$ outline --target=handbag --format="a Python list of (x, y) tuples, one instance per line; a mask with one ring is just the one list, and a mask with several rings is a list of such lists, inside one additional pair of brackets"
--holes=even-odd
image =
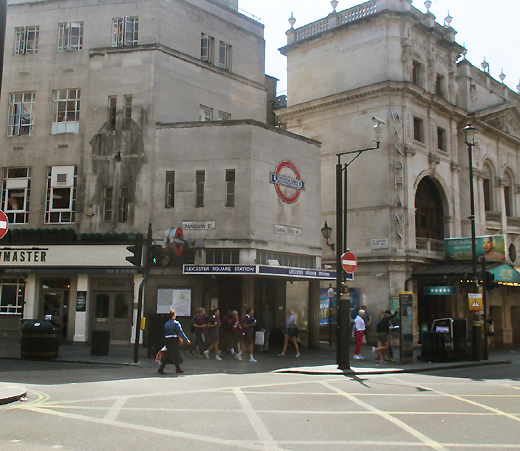
[(179, 347), (183, 346), (183, 339), (180, 337), (178, 337), (178, 345)]
[(255, 334), (255, 345), (264, 345), (264, 332), (262, 331), (257, 331)]
[(167, 350), (166, 346), (165, 346), (159, 350), (156, 355), (156, 361), (159, 362), (163, 359), (166, 354)]
[(294, 323), (287, 328), (287, 332), (289, 336), (293, 337), (297, 336), (299, 331), (298, 330), (297, 326)]

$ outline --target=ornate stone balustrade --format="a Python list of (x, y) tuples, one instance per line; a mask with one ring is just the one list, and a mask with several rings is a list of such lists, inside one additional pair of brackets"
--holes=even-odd
[(297, 29), (292, 29), (287, 32), (288, 40), (288, 44), (306, 39), (338, 26), (349, 23), (375, 13), (377, 12), (377, 0), (372, 0), (361, 5), (336, 13), (332, 13), (327, 17)]
[(339, 23), (342, 24), (349, 23), (377, 12), (377, 1), (372, 1), (346, 10), (339, 13)]
[(427, 253), (442, 254), (445, 252), (444, 241), (427, 238), (416, 238), (416, 246), (417, 250), (422, 251), (426, 251)]
[(495, 222), (499, 223), (501, 222), (502, 214), (500, 211), (487, 211), (485, 212), (486, 222)]
[(516, 228), (520, 228), (520, 218), (518, 217), (507, 217), (507, 222), (508, 228), (512, 227)]

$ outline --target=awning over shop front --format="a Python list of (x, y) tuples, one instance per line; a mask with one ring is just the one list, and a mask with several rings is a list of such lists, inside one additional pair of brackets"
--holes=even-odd
[(502, 284), (507, 285), (518, 286), (520, 283), (520, 273), (516, 270), (508, 265), (504, 264), (495, 269), (488, 271), (495, 276), (495, 280)]
[[(416, 278), (433, 277), (437, 276), (468, 277), (472, 272), (472, 265), (467, 263), (463, 264), (446, 264), (424, 269), (414, 272), (412, 276)], [(486, 271), (488, 271), (494, 275), (496, 281), (505, 285), (516, 285), (520, 284), (520, 273), (510, 266), (506, 264), (496, 262), (486, 264)], [(481, 272), (482, 267), (480, 262), (477, 267), (477, 271)]]

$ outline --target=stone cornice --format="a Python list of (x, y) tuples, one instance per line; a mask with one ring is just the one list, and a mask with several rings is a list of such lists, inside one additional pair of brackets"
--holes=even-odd
[(468, 113), (463, 109), (451, 104), (435, 95), (427, 92), (409, 82), (396, 82), (388, 81), (368, 86), (314, 100), (282, 109), (276, 111), (277, 117), (282, 121), (314, 113), (344, 106), (346, 104), (360, 102), (383, 96), (400, 97), (406, 96), (411, 100), (418, 101), (422, 106), (436, 109), (439, 113), (446, 114), (453, 117), (458, 121), (465, 121)]

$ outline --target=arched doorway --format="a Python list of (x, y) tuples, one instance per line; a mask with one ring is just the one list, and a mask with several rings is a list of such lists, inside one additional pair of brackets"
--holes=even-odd
[(438, 240), (444, 240), (444, 220), (443, 203), (439, 192), (433, 180), (429, 177), (425, 177), (419, 184), (416, 193), (415, 199), (416, 217), (415, 221), (416, 227), (416, 238), (428, 238)]

